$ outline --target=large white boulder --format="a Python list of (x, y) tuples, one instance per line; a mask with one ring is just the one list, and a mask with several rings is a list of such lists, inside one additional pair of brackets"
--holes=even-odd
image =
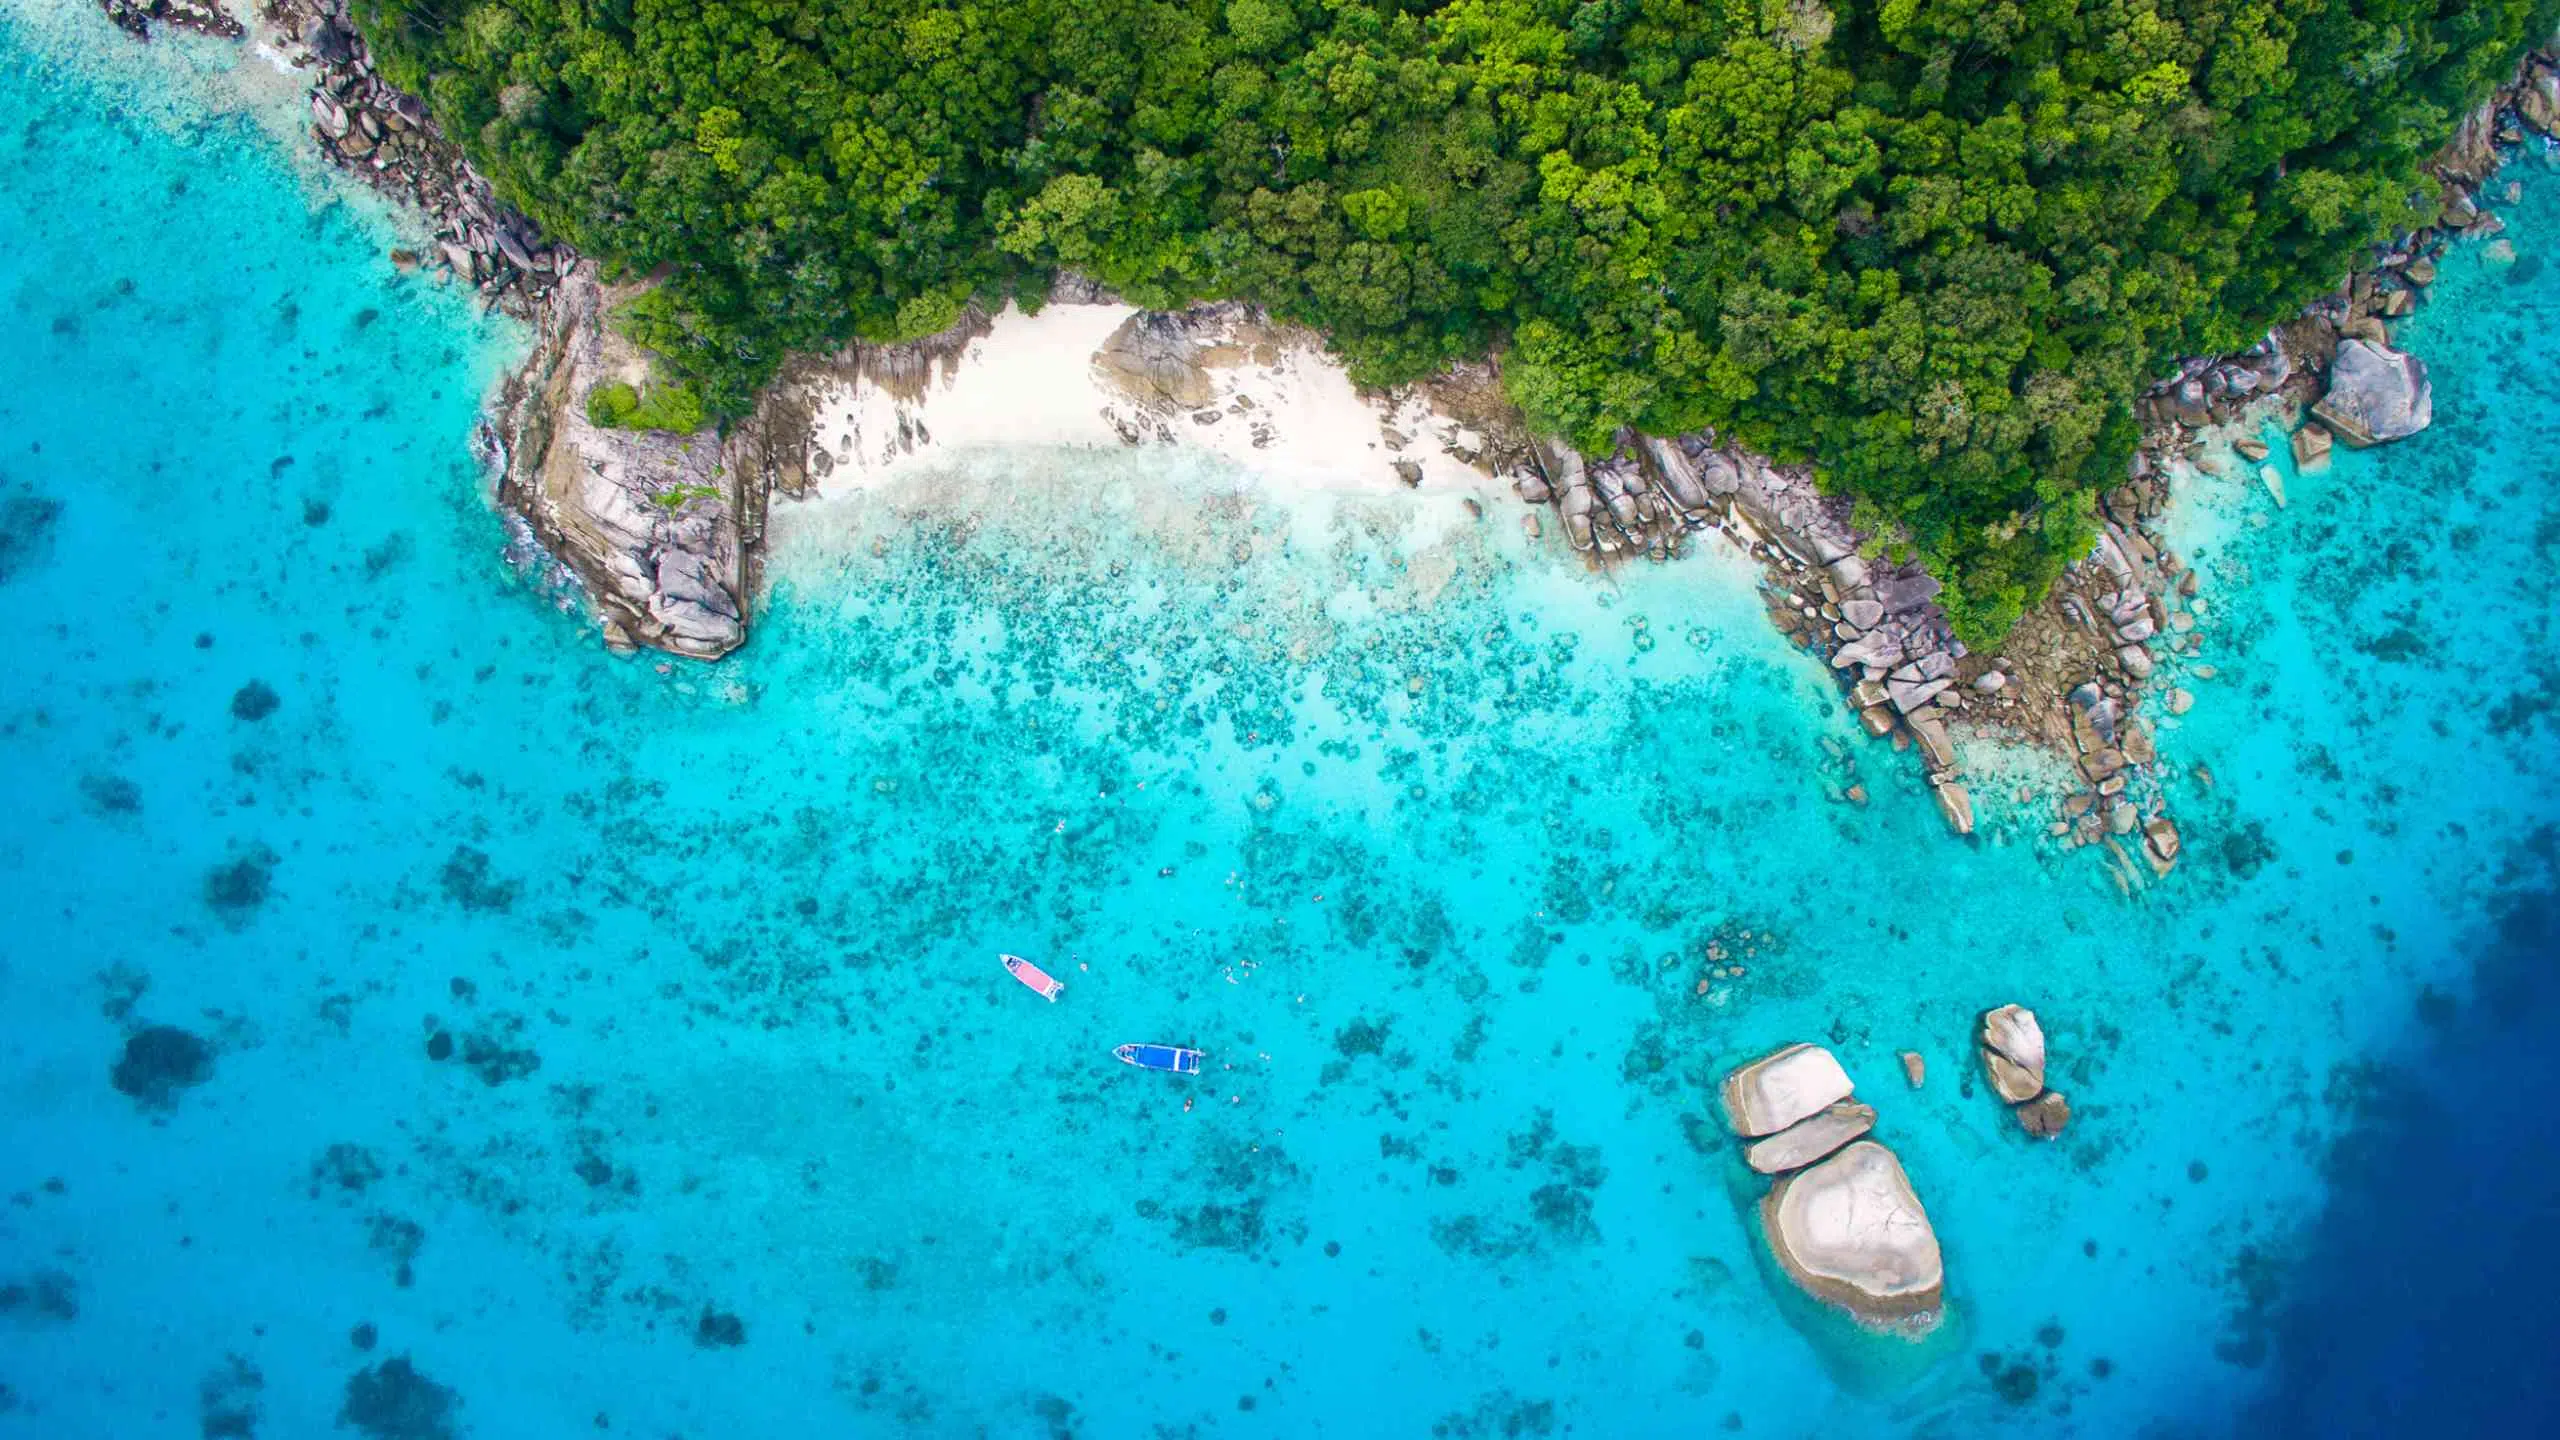
[(1763, 1175), (1779, 1175), (1811, 1165), (1871, 1131), (1877, 1118), (1873, 1107), (1854, 1101), (1841, 1101), (1746, 1148), (1745, 1159), (1750, 1168)]
[(1721, 1097), (1729, 1124), (1740, 1136), (1757, 1137), (1776, 1133), (1852, 1095), (1853, 1084), (1836, 1059), (1826, 1049), (1810, 1044), (1795, 1044), (1734, 1070), (1723, 1082)]
[(2313, 409), (2313, 414), (2346, 443), (2359, 448), (2399, 439), (2427, 428), (2431, 421), (2431, 389), (2423, 362), (2415, 357), (2359, 337), (2342, 341), (2332, 365), (2328, 391)]
[(2046, 1061), (2045, 1038), (2033, 1012), (2011, 1003), (1985, 1013), (1980, 1024), (1979, 1043), (1986, 1072), (1994, 1089), (2006, 1103), (2017, 1104), (2032, 1099), (2043, 1090)]
[(1871, 1326), (1923, 1334), (1941, 1318), (1944, 1274), (1941, 1250), (1927, 1215), (1896, 1156), (1882, 1144), (1862, 1139), (1814, 1166), (1779, 1180), (1762, 1203), (1763, 1230), (1779, 1263), (1802, 1289)]

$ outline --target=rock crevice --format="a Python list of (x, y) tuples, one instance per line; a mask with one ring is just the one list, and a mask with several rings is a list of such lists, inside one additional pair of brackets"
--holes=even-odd
[(1937, 1236), (1896, 1155), (1870, 1138), (1877, 1112), (1852, 1098), (1852, 1083), (1836, 1058), (1824, 1048), (1800, 1042), (1737, 1068), (1724, 1081), (1720, 1096), (1730, 1129), (1749, 1140), (1744, 1161), (1758, 1174), (1778, 1177), (1758, 1206), (1764, 1238), (1780, 1268), (1801, 1290), (1871, 1328), (1916, 1338), (1932, 1331), (1943, 1317), (1944, 1264)]

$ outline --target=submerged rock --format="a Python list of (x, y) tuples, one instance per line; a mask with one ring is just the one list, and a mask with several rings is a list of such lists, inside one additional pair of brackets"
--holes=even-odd
[(148, 1109), (165, 1109), (173, 1105), (179, 1093), (210, 1079), (214, 1053), (204, 1040), (183, 1028), (167, 1025), (151, 1025), (131, 1034), (109, 1077), (114, 1088)]
[(405, 1353), (359, 1371), (348, 1380), (338, 1422), (340, 1429), (352, 1428), (373, 1440), (451, 1440), (457, 1433), (459, 1398), (453, 1390), (418, 1371)]
[(2281, 472), (2274, 465), (2264, 465), (2259, 468), (2259, 478), (2280, 510), (2288, 505), (2288, 497)]
[(1841, 1101), (1747, 1147), (1745, 1161), (1753, 1171), (1767, 1175), (1777, 1175), (1809, 1166), (1870, 1132), (1877, 1118), (1873, 1107), (1855, 1101)]
[(2145, 851), (2156, 872), (2164, 876), (2174, 867), (2182, 851), (2182, 838), (2174, 823), (2166, 817), (2158, 817), (2144, 825)]
[(234, 694), (229, 707), (231, 715), (240, 720), (253, 723), (265, 720), (280, 708), (281, 700), (276, 691), (263, 681), (253, 679), (245, 684)]
[(1728, 1122), (1736, 1132), (1747, 1137), (1772, 1135), (1852, 1096), (1854, 1086), (1838, 1062), (1825, 1048), (1800, 1042), (1736, 1069), (1723, 1082), (1722, 1099)]
[(1943, 1291), (1943, 1259), (1933, 1228), (1896, 1155), (1880, 1143), (1861, 1139), (1823, 1162), (1780, 1180), (1761, 1204), (1764, 1232), (1775, 1256), (1791, 1278), (1808, 1293), (1871, 1326), (1925, 1333), (1938, 1322)]
[(1980, 1023), (1979, 1045), (1990, 1082), (2005, 1102), (2016, 1104), (2032, 1099), (2043, 1089), (2046, 1058), (2044, 1035), (2033, 1012), (2011, 1003), (1985, 1013)]
[(2297, 469), (2307, 473), (2323, 469), (2327, 466), (2332, 450), (2332, 436), (2327, 429), (2315, 423), (2309, 423), (2296, 430), (2291, 441), (2291, 449)]
[(2046, 1091), (2033, 1099), (2015, 1106), (2012, 1111), (2028, 1134), (2039, 1139), (2055, 1139), (2070, 1121), (2071, 1111), (2066, 1095), (2057, 1091)]
[(1935, 794), (1943, 815), (1954, 834), (1962, 836), (1973, 834), (1975, 821), (1968, 791), (1964, 785), (1950, 778), (1935, 787)]
[(2423, 361), (2362, 338), (2343, 341), (2332, 365), (2328, 392), (2314, 407), (2313, 414), (2340, 439), (2359, 448), (2399, 439), (2427, 428), (2432, 419), (2431, 390)]
[(743, 1345), (746, 1340), (746, 1329), (740, 1316), (706, 1305), (698, 1321), (695, 1333), (695, 1343), (701, 1348), (733, 1348)]

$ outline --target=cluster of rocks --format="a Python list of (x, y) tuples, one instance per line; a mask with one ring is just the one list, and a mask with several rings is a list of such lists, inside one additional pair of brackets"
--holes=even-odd
[(1721, 532), (1763, 564), (1771, 616), (1792, 638), (1827, 657), (1869, 733), (1918, 752), (1950, 828), (1970, 835), (1975, 820), (1948, 726), (1968, 705), (1958, 670), (1967, 653), (1934, 600), (1941, 586), (1917, 564), (1890, 564), (1862, 554), (1865, 539), (1848, 524), (1849, 502), (1820, 494), (1808, 466), (1778, 466), (1702, 431), (1667, 439), (1626, 431), (1613, 455), (1593, 462), (1557, 441), (1538, 446), (1539, 470), (1516, 477), (1515, 489), (1529, 503), (1554, 506), (1572, 547), (1600, 561), (1635, 553), (1662, 560), (1682, 555), (1692, 534)]
[[(1238, 302), (1212, 302), (1176, 311), (1140, 311), (1123, 322), (1094, 353), (1092, 365), (1114, 388), (1144, 408), (1168, 414), (1197, 413), (1219, 403), (1213, 372), (1248, 360), (1265, 365), (1277, 363), (1277, 339), (1261, 311)], [(1107, 292), (1096, 291), (1096, 300), (1107, 299)]]
[[(2391, 348), (2386, 321), (2410, 314), (2435, 274), (2434, 250), (2442, 244), (2442, 234), (2431, 231), (2384, 252), (2378, 269), (2355, 273), (2336, 293), (2321, 298), (2247, 352), (2227, 357), (2188, 360), (2137, 400), (2136, 410), (2148, 427), (2139, 465), (2155, 466), (2196, 443), (2196, 431), (2263, 418), (2280, 418), (2294, 426), (2290, 449), (2297, 468), (2314, 472), (2325, 466), (2336, 441), (2358, 449), (2400, 439), (2425, 429), (2432, 419), (2431, 391), (2423, 361)], [(2267, 460), (2267, 446), (2251, 437), (2234, 446), (2252, 464)], [(2285, 499), (2279, 470), (2262, 464), (2259, 474), (2281, 505)]]
[[(1595, 463), (1551, 443), (1518, 485), (1524, 500), (1557, 506), (1570, 543), (1600, 562), (1628, 554), (1677, 557), (1689, 532), (1722, 528), (1764, 563), (1772, 616), (1791, 637), (1829, 658), (1869, 731), (1919, 753), (1952, 830), (1970, 834), (1974, 812), (1949, 739), (1964, 724), (2036, 742), (2071, 759), (2081, 784), (2061, 794), (2047, 832), (2066, 847), (2101, 846), (2127, 892), (2173, 869), (2183, 850), (2180, 830), (2165, 810), (2153, 738), (2137, 715), (2164, 651), (2206, 678), (2197, 576), (2161, 537), (2172, 458), (2199, 450), (2198, 431), (2264, 415), (2287, 419), (2296, 469), (2317, 472), (2337, 442), (2360, 448), (2422, 431), (2433, 415), (2424, 363), (2392, 348), (2386, 322), (2411, 313), (2435, 277), (2437, 253), (2452, 235), (2494, 236), (2502, 222), (2479, 205), (2480, 188), (2527, 131), (2560, 136), (2560, 54), (2546, 48), (2528, 58), (2515, 82), (2469, 116), (2431, 168), (2441, 188), (2440, 223), (2383, 247), (2371, 264), (2243, 354), (2188, 360), (2136, 401), (2147, 431), (2123, 484), (2102, 496), (2097, 543), (2014, 628), (1999, 656), (1968, 656), (1933, 601), (1936, 584), (1914, 567), (1878, 574), (1842, 503), (1823, 500), (1801, 469), (1776, 467), (1698, 435), (1669, 440), (1623, 433), (1613, 455)], [(2262, 463), (2258, 475), (2279, 505), (2286, 503), (2282, 470)], [(2252, 464), (2269, 458), (2265, 444), (2244, 437), (2233, 447)], [(2173, 685), (2165, 708), (2183, 714), (2194, 696)]]
[[(2180, 838), (2161, 808), (2150, 740), (2133, 716), (2161, 643), (2195, 656), (2195, 578), (2158, 538), (2168, 457), (2193, 444), (2195, 429), (2228, 422), (2268, 399), (2313, 414), (2292, 441), (2298, 466), (2316, 469), (2332, 443), (2378, 444), (2424, 428), (2432, 412), (2423, 365), (2389, 348), (2386, 321), (2411, 311), (2448, 236), (2494, 234), (2501, 222), (2476, 202), (2505, 145), (2560, 127), (2560, 57), (2545, 49), (2464, 124), (2432, 167), (2442, 187), (2441, 221), (2384, 249), (2372, 266), (2243, 355), (2187, 362), (2137, 403), (2150, 428), (2125, 485), (2104, 497), (2104, 535), (1993, 657), (1969, 656), (1934, 601), (1938, 583), (1914, 565), (1885, 566), (1803, 467), (1777, 467), (1701, 433), (1666, 439), (1623, 432), (1612, 455), (1591, 461), (1556, 443), (1527, 447), (1495, 385), (1456, 385), (1482, 413), (1450, 453), (1479, 469), (1516, 471), (1523, 499), (1554, 507), (1570, 544), (1599, 563), (1634, 554), (1672, 559), (1701, 531), (1722, 530), (1766, 566), (1771, 614), (1788, 634), (1826, 656), (1869, 732), (1919, 754), (1951, 830), (1971, 834), (1975, 813), (1951, 741), (1961, 722), (2042, 741), (2072, 756), (2089, 786), (2063, 799), (2055, 836), (2110, 848), (2127, 887), (2176, 863)], [(543, 345), (509, 390), (493, 435), (507, 460), (503, 493), (597, 598), (608, 639), (715, 656), (742, 640), (768, 495), (799, 492), (827, 460), (806, 438), (817, 386), (850, 364), (884, 371), (948, 361), (957, 347), (859, 347), (843, 356), (794, 358), (745, 423), (680, 438), (598, 430), (582, 417), (587, 386), (632, 369), (620, 355), (607, 365), (592, 268), (498, 201), (419, 102), (382, 81), (341, 0), (268, 0), (261, 15), (279, 52), (314, 71), (311, 135), (333, 162), (425, 212), (435, 232), (430, 253), (395, 252), (395, 261), (438, 267), (541, 329)], [(1232, 338), (1265, 323), (1241, 306), (1134, 317), (1100, 359), (1146, 411), (1178, 412), (1195, 399)], [(214, 0), (100, 0), (114, 22), (139, 35), (156, 21), (236, 37), (242, 29)], [(2261, 475), (2281, 503), (2281, 473), (2268, 466)], [(1416, 484), (1421, 467), (1405, 460), (1397, 472)], [(1129, 421), (1163, 430), (1159, 414)]]
[(292, 64), (315, 72), (309, 99), (312, 136), (326, 158), (426, 214), (433, 228), (433, 248), (424, 255), (404, 250), (393, 257), (404, 265), (427, 264), (477, 288), (485, 305), (536, 320), (550, 292), (579, 258), (566, 244), (546, 244), (529, 219), (499, 201), (416, 97), (398, 91), (376, 74), (367, 45), (346, 17), (344, 0), (270, 0), (261, 17)]
[(154, 23), (223, 38), (240, 38), (245, 28), (216, 0), (102, 0), (102, 7), (109, 20), (136, 39), (149, 40)]
[[(1105, 405), (1101, 415), (1125, 444), (1177, 443), (1186, 431), (1223, 424), (1239, 425), (1254, 450), (1266, 449), (1281, 438), (1276, 415), (1253, 392), (1295, 366), (1292, 356), (1322, 351), (1324, 337), (1241, 301), (1201, 302), (1176, 311), (1139, 310), (1127, 317), (1096, 349), (1091, 360), (1094, 377), (1124, 403)], [(1505, 432), (1518, 426), (1483, 422), (1487, 402), (1516, 421), (1490, 364), (1453, 366), (1424, 384), (1369, 392), (1366, 397), (1380, 421), (1379, 443), (1387, 469), (1407, 488), (1420, 487), (1427, 475), (1424, 459), (1433, 451), (1490, 477), (1501, 463), (1518, 463), (1526, 448), (1509, 445)], [(1060, 273), (1049, 294), (1049, 304), (1119, 303), (1119, 298), (1089, 278), (1071, 271)]]
[[(2175, 449), (2194, 431), (2240, 419), (2255, 401), (2274, 397), (2292, 417), (2307, 409), (2315, 421), (2296, 433), (2292, 446), (2298, 466), (2315, 468), (2326, 459), (2333, 439), (2358, 447), (2389, 442), (2423, 430), (2431, 422), (2431, 398), (2423, 363), (2391, 348), (2388, 323), (2412, 313), (2436, 277), (2438, 256), (2453, 238), (2492, 240), (2505, 229), (2501, 217), (2482, 207), (2487, 186), (2509, 151), (2534, 134), (2560, 139), (2560, 48), (2546, 46), (2528, 55), (2512, 80), (2462, 119), (2449, 143), (2429, 162), (2437, 214), (2435, 223), (2400, 233), (2373, 253), (2369, 262), (2246, 355), (2187, 361), (2138, 401), (2137, 412), (2154, 430), (2147, 450)], [(2502, 197), (2517, 199), (2521, 188), (2508, 181)]]
[(2056, 1138), (2072, 1118), (2067, 1096), (2046, 1086), (2046, 1041), (2034, 1012), (2010, 1003), (1984, 1013), (1978, 1027), (1977, 1044), (1989, 1084), (2029, 1135), (2042, 1139)]
[[(395, 249), (395, 263), (435, 267), (537, 328), (535, 353), (501, 390), (486, 434), (500, 466), (499, 496), (586, 590), (608, 643), (713, 659), (744, 642), (768, 496), (806, 488), (807, 386), (789, 383), (806, 365), (790, 366), (746, 420), (685, 435), (601, 428), (587, 419), (586, 397), (598, 382), (646, 384), (649, 361), (603, 318), (634, 290), (607, 292), (593, 266), (566, 245), (546, 243), (526, 217), (501, 203), (418, 100), (383, 81), (340, 0), (270, 0), (259, 13), (264, 40), (293, 65), (313, 71), (310, 135), (332, 162), (422, 213), (434, 232), (430, 254)], [(102, 0), (119, 25), (135, 14), (186, 24), (204, 0)], [(242, 28), (222, 14), (223, 25), (191, 25), (237, 38)]]
[(578, 578), (594, 603), (607, 643), (618, 649), (646, 646), (708, 660), (744, 644), (770, 496), (805, 491), (812, 397), (821, 382), (809, 362), (796, 361), (760, 395), (753, 413), (725, 427), (709, 424), (690, 434), (599, 427), (588, 416), (585, 397), (601, 383), (645, 384), (650, 364), (646, 354), (605, 320), (641, 287), (604, 287), (589, 260), (564, 273), (543, 312), (536, 352), (500, 391), (490, 431), (501, 465), (501, 499)]
[(610, 644), (646, 644), (709, 659), (733, 650), (745, 638), (746, 561), (734, 517), (740, 503), (737, 475), (727, 471), (717, 433), (683, 436), (643, 431), (607, 431), (589, 421), (583, 401), (589, 390), (647, 363), (602, 321), (610, 306), (590, 267), (576, 267), (562, 286), (533, 360), (501, 396), (497, 426), (504, 454), (502, 492), (552, 551), (578, 572), (599, 608)]
[[(2125, 484), (2103, 498), (2104, 531), (2092, 555), (2066, 571), (2043, 608), (2026, 618), (2008, 644), (2039, 651), (2043, 693), (2023, 696), (2032, 729), (2076, 761), (2090, 788), (2066, 796), (2050, 832), (2068, 844), (2104, 844), (2113, 855), (2115, 878), (2130, 890), (2147, 870), (2164, 875), (2180, 856), (2176, 825), (2158, 811), (2151, 738), (2132, 715), (2165, 656), (2200, 680), (2215, 674), (2204, 653), (2197, 578), (2162, 541), (2156, 527), (2168, 501), (2167, 475), (2176, 459), (2203, 460), (2216, 443), (2203, 431), (2273, 423), (2287, 428), (2294, 471), (2319, 474), (2338, 444), (2359, 448), (2389, 443), (2424, 430), (2432, 421), (2432, 395), (2425, 364), (2391, 346), (2390, 322), (2413, 313), (2436, 278), (2438, 256), (2454, 237), (2495, 240), (2504, 223), (2482, 206), (2483, 192), (2505, 155), (2531, 133), (2560, 138), (2560, 53), (2547, 47), (2527, 57), (2513, 81), (2463, 119), (2450, 143), (2431, 162), (2439, 219), (2378, 248), (2368, 264), (2244, 353), (2185, 361), (2135, 402), (2146, 429)], [(2284, 475), (2263, 441), (2245, 433), (2229, 443), (2280, 508), (2288, 503)], [(2172, 682), (2163, 707), (2178, 716), (2195, 703), (2191, 691)]]
[(1748, 1142), (1744, 1158), (1753, 1171), (1777, 1178), (1759, 1206), (1765, 1238), (1782, 1269), (1807, 1293), (1872, 1327), (1918, 1337), (1935, 1328), (1943, 1314), (1944, 1269), (1940, 1248), (1928, 1216), (1894, 1152), (1868, 1137), (1876, 1118), (1874, 1109), (1855, 1100), (1852, 1082), (1832, 1053), (1816, 1045), (1795, 1044), (1734, 1070), (1722, 1084), (1721, 1101), (1729, 1127)]

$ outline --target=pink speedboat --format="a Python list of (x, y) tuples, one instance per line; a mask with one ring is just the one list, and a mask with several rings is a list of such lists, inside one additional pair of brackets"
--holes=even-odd
[(1019, 981), (1052, 1002), (1056, 1000), (1064, 987), (1062, 983), (1022, 957), (1004, 953), (1000, 958), (1006, 969)]

